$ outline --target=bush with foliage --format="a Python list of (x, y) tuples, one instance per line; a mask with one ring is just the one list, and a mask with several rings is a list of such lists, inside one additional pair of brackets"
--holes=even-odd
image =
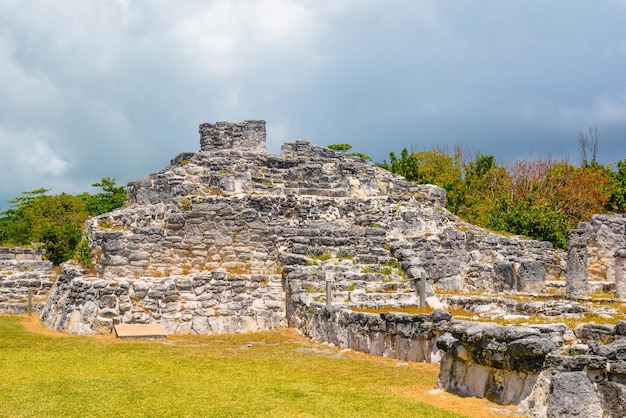
[(498, 166), (495, 156), (478, 154), (473, 159), (467, 158), (467, 153), (456, 147), (453, 154), (441, 149), (409, 153), (405, 147), (398, 158), (392, 151), (389, 155), (389, 163), (385, 160), (379, 166), (392, 172), (404, 176), (406, 180), (434, 184), (445, 189), (448, 195), (447, 208), (469, 222), (489, 229), (523, 235), (539, 240), (551, 241), (556, 248), (566, 248), (566, 230), (576, 227), (579, 222), (589, 220), (594, 213), (623, 213), (626, 208), (626, 160), (616, 163), (617, 170), (611, 165), (603, 166), (592, 160), (578, 167), (565, 160), (558, 161), (548, 157), (526, 158), (504, 166)]
[(95, 216), (112, 211), (123, 206), (126, 199), (126, 188), (123, 186), (116, 186), (115, 180), (108, 177), (100, 179), (102, 181), (92, 184), (92, 187), (99, 187), (103, 189), (103, 192), (93, 195), (86, 195), (86, 209), (90, 216)]
[(7, 210), (0, 213), (0, 245), (9, 246), (20, 246), (38, 242), (45, 244), (46, 248), (46, 257), (56, 265), (74, 257), (77, 247), (82, 239), (84, 223), (88, 216), (93, 216), (101, 214), (122, 206), (125, 200), (125, 187), (116, 187), (114, 179), (104, 178), (98, 183), (94, 183), (93, 187), (102, 187), (104, 192), (94, 195), (86, 193), (79, 195), (72, 195), (64, 193), (57, 195), (47, 195), (48, 189), (43, 188), (22, 193), (22, 195), (9, 201), (12, 206)]

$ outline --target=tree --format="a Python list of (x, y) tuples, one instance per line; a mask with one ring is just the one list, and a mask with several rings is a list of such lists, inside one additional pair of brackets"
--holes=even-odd
[(14, 246), (28, 244), (35, 241), (35, 236), (33, 222), (33, 217), (31, 213), (36, 203), (49, 189), (41, 188), (35, 190), (22, 192), (22, 196), (20, 196), (8, 201), (12, 205), (8, 210), (0, 213), (0, 243), (4, 245)]
[(605, 211), (612, 213), (622, 213), (626, 212), (626, 160), (621, 160), (616, 163), (617, 170), (613, 170), (613, 166), (609, 166), (608, 170), (610, 174), (610, 195), (605, 206)]
[(489, 225), (491, 229), (510, 232), (515, 234), (527, 236), (540, 241), (550, 241), (556, 248), (565, 248), (567, 243), (566, 238), (567, 222), (562, 214), (554, 210), (548, 202), (542, 200), (538, 200), (533, 196), (529, 196), (512, 204), (505, 199), (499, 199), (497, 203), (497, 210), (489, 214), (490, 218)]
[(599, 135), (599, 131), (597, 125), (588, 128), (588, 134), (584, 134), (581, 130), (578, 135), (578, 140), (580, 149), (581, 163), (581, 167), (585, 167), (596, 164), (596, 160), (598, 149)]
[(409, 154), (407, 148), (403, 148), (400, 158), (397, 158), (394, 152), (390, 152), (389, 156), (390, 158), (390, 164), (385, 160), (381, 163), (378, 166), (387, 170), (392, 173), (401, 175), (408, 181), (418, 181), (419, 177), (419, 161), (415, 153)]
[(577, 226), (579, 222), (588, 220), (593, 214), (602, 212), (609, 198), (610, 192), (610, 175), (605, 168), (597, 164), (581, 168), (572, 165), (565, 161), (557, 161), (549, 157), (529, 158), (517, 161), (506, 168), (510, 182), (501, 184), (500, 196), (496, 200), (496, 207), (490, 211), (487, 227), (496, 230), (501, 230), (528, 236), (534, 239), (551, 241), (557, 247), (562, 248), (566, 247), (566, 231)]
[(43, 226), (41, 232), (39, 241), (43, 242), (46, 247), (46, 256), (54, 265), (58, 265), (74, 257), (76, 248), (81, 241), (82, 237), (82, 223), (76, 222), (68, 222), (61, 225), (50, 223)]
[(122, 186), (117, 186), (114, 178), (107, 177), (100, 180), (102, 181), (92, 184), (92, 187), (100, 187), (103, 189), (103, 193), (99, 193), (95, 195), (86, 195), (86, 210), (90, 216), (96, 216), (113, 210), (122, 207), (126, 199), (126, 189)]
[(385, 160), (377, 165), (395, 174), (400, 174), (408, 181), (414, 181), (423, 184), (433, 184), (445, 189), (447, 193), (447, 208), (455, 214), (462, 203), (464, 192), (462, 158), (461, 148), (456, 147), (454, 154), (450, 154), (442, 148), (419, 152), (408, 152), (407, 147), (402, 150), (400, 158), (397, 158), (394, 152), (389, 153), (390, 163)]
[(477, 154), (474, 160), (464, 164), (464, 170), (465, 174), (464, 183), (464, 194), (459, 205), (457, 214), (466, 220), (479, 226), (485, 227), (489, 227), (491, 214), (497, 210), (496, 202), (504, 197), (510, 187), (511, 180), (507, 171), (503, 168), (498, 166), (494, 155)]
[(77, 246), (81, 240), (84, 223), (88, 216), (93, 216), (110, 211), (123, 205), (126, 196), (124, 187), (116, 187), (114, 179), (107, 177), (92, 186), (101, 187), (103, 192), (92, 196), (87, 193), (80, 195), (72, 195), (64, 193), (57, 195), (45, 195), (49, 190), (43, 188), (22, 193), (22, 195), (10, 201), (11, 207), (6, 211), (0, 213), (0, 245), (15, 246), (28, 245), (34, 242), (40, 242), (46, 244), (46, 257), (57, 265), (73, 257)]
[(575, 228), (579, 222), (589, 220), (593, 214), (603, 213), (611, 195), (611, 175), (606, 168), (598, 164), (589, 165), (582, 168), (563, 162), (558, 162), (548, 173), (546, 181), (551, 185), (549, 194), (545, 199), (550, 201), (554, 209), (563, 215), (567, 222), (566, 228)]
[(1, 244), (12, 246), (28, 245), (34, 242), (40, 242), (46, 244), (46, 257), (57, 265), (73, 256), (74, 249), (82, 237), (82, 230), (84, 222), (88, 215), (85, 209), (85, 202), (81, 197), (64, 193), (52, 196), (46, 195), (47, 189), (39, 189), (28, 192), (23, 192), (21, 197), (11, 200), (12, 206), (9, 210), (0, 214), (0, 223), (2, 227)]

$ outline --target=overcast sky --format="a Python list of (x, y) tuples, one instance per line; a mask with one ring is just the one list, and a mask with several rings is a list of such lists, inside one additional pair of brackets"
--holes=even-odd
[(52, 193), (94, 191), (89, 185), (108, 175), (123, 185), (162, 169), (179, 152), (199, 150), (198, 125), (203, 122), (266, 119), (269, 152), (277, 154), (281, 143), (303, 137), (318, 145), (346, 142), (378, 161), (405, 147), (416, 151), (460, 143), (471, 151), (495, 155), (500, 163), (531, 155), (566, 156), (578, 162), (578, 133), (596, 125), (599, 130), (599, 160), (604, 163), (626, 159), (626, 0), (301, 0), (206, 0), (202, 1), (130, 0), (0, 0), (0, 210), (8, 208), (7, 200), (33, 188), (48, 187)]

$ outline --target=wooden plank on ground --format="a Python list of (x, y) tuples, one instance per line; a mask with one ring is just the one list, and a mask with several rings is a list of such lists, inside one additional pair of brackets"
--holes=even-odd
[(157, 323), (153, 323), (151, 324), (118, 324), (114, 326), (116, 337), (124, 339), (159, 339), (167, 337), (161, 324)]

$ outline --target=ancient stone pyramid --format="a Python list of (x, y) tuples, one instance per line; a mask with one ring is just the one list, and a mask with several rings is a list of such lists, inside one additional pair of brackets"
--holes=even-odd
[(248, 121), (237, 123), (200, 124), (201, 151), (179, 154), (166, 169), (128, 185), (128, 206), (89, 220), (86, 233), (93, 253), (95, 271), (91, 273), (68, 265), (54, 286), (41, 318), (51, 327), (77, 333), (110, 332), (114, 323), (161, 323), (168, 333), (207, 333), (240, 332), (288, 325), (289, 294), (302, 293), (314, 300), (322, 300), (326, 273), (332, 272), (335, 290), (333, 302), (357, 305), (412, 304), (416, 299), (414, 278), (426, 277), (429, 289), (471, 289), (520, 285), (501, 280), (496, 263), (539, 262), (549, 273), (559, 270), (560, 258), (549, 244), (497, 235), (463, 222), (445, 209), (445, 191), (435, 186), (408, 182), (366, 161), (300, 140), (282, 145), (280, 156), (266, 154), (265, 121)]

